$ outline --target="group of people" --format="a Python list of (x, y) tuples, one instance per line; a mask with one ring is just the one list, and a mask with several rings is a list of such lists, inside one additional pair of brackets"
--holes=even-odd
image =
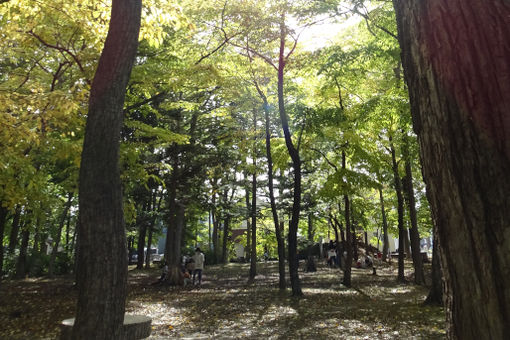
[[(181, 265), (181, 278), (180, 282), (184, 286), (191, 283), (191, 284), (195, 285), (195, 283), (200, 286), (202, 282), (202, 272), (204, 268), (205, 261), (205, 257), (200, 248), (197, 247), (193, 256), (189, 257), (184, 256)], [(155, 284), (162, 283), (167, 280), (169, 272), (168, 262), (163, 262), (163, 267), (161, 276)]]

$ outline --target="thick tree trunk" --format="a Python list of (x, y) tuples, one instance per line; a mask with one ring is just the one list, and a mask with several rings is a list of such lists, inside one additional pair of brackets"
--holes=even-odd
[(398, 275), (397, 280), (400, 282), (405, 282), (404, 265), (404, 253), (405, 241), (404, 214), (404, 202), (402, 192), (402, 185), (400, 177), (398, 168), (398, 164), (396, 160), (396, 153), (392, 138), (390, 135), (389, 139), (390, 143), (390, 148), (392, 160), (392, 166), (394, 181), (394, 186), (397, 197), (398, 225), (399, 234), (399, 238), (398, 245), (399, 243), (398, 256)]
[(278, 70), (278, 102), (280, 118), (288, 151), (291, 158), (294, 172), (294, 178), (293, 201), (291, 220), (289, 226), (288, 242), (289, 262), (289, 271), (293, 296), (302, 296), (301, 285), (298, 272), (297, 241), (297, 231), (299, 223), (301, 198), (301, 160), (299, 155), (299, 151), (295, 148), (290, 131), (287, 115), (285, 110), (284, 93), (283, 85), (284, 83), (284, 70), (286, 62), (285, 51), (285, 46), (286, 28), (284, 23), (285, 19), (282, 14), (280, 26), (280, 44)]
[(121, 339), (123, 335), (123, 324), (125, 305), (127, 270), (127, 257), (121, 186), (118, 161), (119, 155), (120, 130), (123, 118), (123, 108), (126, 88), (134, 61), (138, 44), (138, 35), (140, 26), (141, 0), (113, 0), (109, 30), (92, 85), (89, 102), (89, 108), (80, 168), (79, 199), (80, 220), (79, 225), (79, 242), (77, 283), (79, 290), (76, 319), (73, 329), (73, 339)]
[(181, 204), (174, 200), (168, 203), (172, 205), (169, 208), (169, 223), (167, 231), (167, 235), (165, 249), (165, 259), (169, 270), (166, 282), (170, 285), (178, 285), (182, 283), (181, 262), (181, 254), (182, 236), (184, 228), (185, 218), (185, 206)]
[(419, 1), (394, 0), (397, 17), (399, 38), (405, 74), (410, 94), (414, 128), (419, 140), (424, 176), (430, 200), (433, 217), (438, 232), (442, 267), (446, 285), (446, 304), (450, 338), (465, 339), (507, 339), (510, 320), (510, 202), (510, 182), (507, 177), (510, 172), (510, 95), (510, 4), (507, 0), (483, 1), (479, 0)]
[(21, 206), (17, 206), (15, 210), (15, 214), (14, 215), (10, 233), (8, 249), (9, 254), (12, 255), (14, 252), (18, 243), (18, 236), (20, 228), (21, 222), (21, 210), (22, 212)]
[(386, 214), (385, 210), (384, 199), (383, 195), (382, 188), (379, 188), (379, 195), (381, 207), (382, 220), (383, 238), (383, 243), (382, 260), (385, 261), (387, 260), (389, 247), (388, 231), (388, 227)]
[(425, 277), (423, 267), (423, 263), (421, 255), (420, 237), (418, 227), (416, 205), (414, 194), (413, 179), (412, 174), (411, 161), (409, 149), (409, 138), (404, 131), (403, 146), (403, 154), (405, 162), (405, 169), (406, 175), (404, 178), (405, 182), (404, 186), (405, 190), (404, 190), (409, 212), (411, 227), (409, 230), (410, 234), (410, 240), (414, 270), (414, 280), (417, 285), (425, 285)]

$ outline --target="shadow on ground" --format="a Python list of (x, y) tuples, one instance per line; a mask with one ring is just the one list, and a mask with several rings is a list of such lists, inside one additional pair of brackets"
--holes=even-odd
[[(207, 267), (204, 272), (204, 281), (201, 287), (192, 286), (180, 287), (150, 286), (159, 276), (157, 269), (130, 271), (127, 313), (148, 315), (153, 319), (153, 330), (150, 339), (316, 339), (441, 339), (445, 337), (444, 325), (445, 321), (442, 308), (422, 305), (428, 289), (410, 284), (403, 285), (396, 282), (396, 274), (392, 266), (378, 267), (378, 275), (374, 276), (371, 270), (353, 269), (353, 288), (348, 288), (340, 284), (342, 275), (338, 269), (330, 269), (319, 263), (317, 272), (311, 273), (300, 272), (304, 296), (300, 298), (290, 297), (290, 290), (282, 291), (278, 289), (278, 271), (276, 262), (258, 263), (258, 274), (253, 284), (247, 284), (248, 264), (234, 264)], [(61, 278), (53, 280), (26, 280), (4, 282), (0, 288), (0, 339), (55, 339), (58, 334), (58, 323), (63, 319), (73, 316), (76, 291), (71, 278)]]

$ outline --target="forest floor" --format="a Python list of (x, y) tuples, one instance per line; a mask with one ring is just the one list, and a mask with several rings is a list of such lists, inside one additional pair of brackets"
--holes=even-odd
[[(233, 263), (221, 266), (210, 266), (205, 268), (202, 286), (172, 287), (150, 285), (159, 278), (160, 269), (129, 270), (129, 293), (127, 301), (127, 312), (131, 314), (142, 314), (152, 318), (152, 339), (445, 339), (445, 318), (443, 308), (422, 305), (429, 289), (411, 284), (400, 284), (396, 282), (396, 264), (378, 266), (376, 276), (372, 275), (372, 269), (353, 269), (352, 275), (353, 288), (348, 288), (340, 284), (342, 273), (337, 269), (327, 268), (324, 263), (317, 263), (317, 272), (299, 272), (304, 296), (300, 298), (290, 297), (290, 289), (281, 292), (277, 287), (278, 281), (277, 262), (258, 263), (255, 283), (247, 284), (248, 264)], [(73, 317), (77, 292), (71, 277), (61, 277), (54, 279), (30, 279), (0, 282), (0, 339), (56, 339), (59, 333), (59, 323), (64, 319)]]

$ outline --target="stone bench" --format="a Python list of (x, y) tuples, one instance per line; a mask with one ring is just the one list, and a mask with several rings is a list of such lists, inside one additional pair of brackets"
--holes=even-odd
[[(124, 340), (132, 340), (143, 339), (149, 337), (151, 332), (151, 318), (141, 315), (128, 315), (126, 314), (124, 318)], [(72, 330), (74, 324), (75, 318), (71, 318), (62, 321), (61, 325), (61, 329), (60, 340), (71, 340)]]

